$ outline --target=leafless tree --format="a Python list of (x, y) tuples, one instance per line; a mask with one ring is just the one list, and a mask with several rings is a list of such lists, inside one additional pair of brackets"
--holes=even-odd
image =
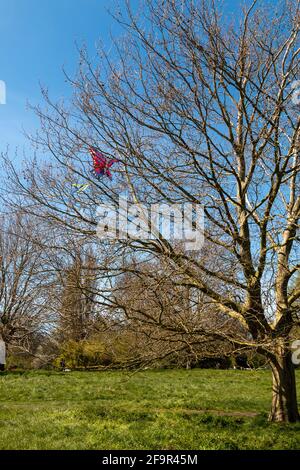
[[(299, 77), (299, 0), (279, 2), (270, 9), (262, 1), (256, 0), (233, 21), (211, 0), (145, 0), (141, 19), (128, 8), (126, 16), (116, 16), (126, 31), (126, 38), (115, 42), (114, 54), (98, 50), (98, 62), (90, 60), (85, 50), (80, 53), (80, 66), (77, 76), (69, 79), (74, 89), (74, 99), (69, 106), (51, 101), (46, 90), (43, 91), (48, 109), (37, 108), (42, 130), (33, 140), (51, 155), (51, 165), (37, 164), (33, 158), (26, 169), (24, 180), (7, 160), (8, 175), (15, 181), (16, 195), (10, 201), (18, 205), (18, 198), (26, 197), (26, 212), (47, 220), (80, 238), (96, 239), (96, 206), (102, 202), (116, 203), (118, 195), (126, 187), (133, 202), (145, 204), (162, 202), (203, 204), (206, 218), (205, 239), (211, 251), (222, 251), (222, 269), (205, 254), (193, 255), (160, 236), (150, 240), (129, 240), (115, 244), (113, 260), (107, 273), (108, 277), (125, 269), (130, 252), (140, 256), (148, 254), (159, 257), (175, 272), (174, 283), (200, 292), (221, 312), (238, 322), (248, 333), (245, 339), (233, 331), (229, 341), (237, 348), (246, 347), (257, 351), (268, 359), (273, 374), (273, 395), (270, 419), (274, 421), (298, 421), (295, 375), (289, 346), (291, 329), (297, 320), (292, 307), (300, 296), (299, 288), (290, 288), (294, 276), (299, 270), (300, 163), (299, 150), (299, 108), (293, 99), (295, 92), (294, 83)], [(88, 145), (94, 145), (109, 155), (116, 155), (120, 159), (113, 183), (104, 178), (96, 183), (89, 171)], [(91, 183), (85, 192), (72, 193), (72, 183)], [(217, 324), (214, 335), (221, 333)], [(103, 251), (109, 242), (102, 242)]]
[(47, 303), (43, 266), (43, 255), (35, 243), (33, 225), (24, 217), (19, 214), (1, 215), (0, 251), (0, 334), (7, 346), (25, 352), (30, 352), (32, 344), (45, 328), (49, 320), (46, 307)]
[(97, 292), (95, 268), (95, 259), (91, 254), (81, 253), (76, 250), (72, 264), (59, 271), (58, 287), (57, 291), (60, 298), (57, 313), (58, 317), (56, 327), (56, 335), (58, 335), (60, 342), (70, 340), (79, 341), (88, 338), (93, 330), (93, 325), (96, 319), (95, 305), (96, 307), (95, 296)]
[(245, 340), (247, 336), (247, 331), (241, 327), (238, 321), (218, 310), (215, 304), (206, 296), (198, 290), (181, 284), (181, 276), (170, 270), (168, 265), (163, 266), (153, 261), (144, 263), (137, 268), (134, 263), (122, 269), (124, 273), (116, 282), (110, 299), (111, 303), (111, 309), (119, 311), (119, 319), (123, 329), (138, 333), (141, 342), (144, 335), (144, 345), (141, 349), (139, 357), (140, 362), (144, 364), (151, 364), (165, 359), (181, 365), (195, 363), (204, 358), (214, 358), (228, 356), (237, 351), (231, 344), (231, 339), (235, 330), (235, 337)]

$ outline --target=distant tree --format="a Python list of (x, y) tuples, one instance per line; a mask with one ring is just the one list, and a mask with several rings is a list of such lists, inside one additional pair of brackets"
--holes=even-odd
[(46, 290), (44, 286), (43, 253), (38, 244), (39, 236), (36, 232), (33, 224), (25, 216), (18, 214), (1, 217), (0, 244), (0, 334), (8, 347), (13, 347), (18, 350), (29, 351), (35, 348), (36, 339), (40, 334), (47, 322), (47, 309)]
[[(6, 159), (8, 174), (14, 183), (6, 194), (17, 207), (20, 194), (28, 202), (22, 210), (53, 222), (76, 236), (96, 237), (96, 206), (102, 202), (116, 203), (120, 192), (126, 186), (134, 202), (146, 204), (162, 202), (203, 204), (206, 221), (204, 237), (214, 251), (222, 249), (223, 271), (206, 256), (195, 256), (159, 235), (147, 240), (120, 240), (109, 273), (126, 272), (128, 258), (133, 253), (158, 257), (175, 270), (174, 287), (179, 284), (201, 292), (220, 311), (238, 322), (248, 333), (246, 339), (234, 330), (228, 337), (235, 348), (250, 348), (266, 357), (272, 370), (273, 382), (270, 421), (299, 421), (294, 365), (291, 360), (290, 334), (298, 319), (293, 313), (293, 307), (300, 297), (299, 288), (291, 288), (292, 278), (299, 271), (300, 165), (299, 154), (300, 120), (295, 85), (300, 75), (300, 27), (299, 0), (272, 3), (272, 8), (265, 2), (254, 0), (252, 5), (231, 21), (213, 0), (145, 0), (142, 21), (129, 8), (126, 15), (117, 18), (127, 31), (126, 39), (116, 43), (115, 55), (100, 51), (98, 63), (91, 62), (85, 50), (81, 52), (79, 74), (70, 80), (74, 88), (74, 99), (69, 107), (53, 102), (44, 90), (48, 110), (37, 109), (42, 131), (34, 141), (51, 154), (54, 166), (36, 168), (34, 160), (28, 162), (25, 181)], [(105, 178), (96, 183), (91, 176), (86, 147), (92, 144), (121, 159), (112, 184)], [(89, 189), (71, 196), (71, 181), (90, 182)], [(221, 339), (224, 334), (217, 323), (213, 334)], [(57, 179), (57, 168), (64, 175)], [(134, 270), (139, 276), (139, 264)]]
[(67, 340), (79, 341), (87, 339), (92, 329), (95, 309), (95, 301), (94, 303), (96, 289), (95, 280), (95, 260), (93, 256), (89, 254), (84, 254), (77, 252), (74, 257), (73, 263), (60, 273), (61, 286), (59, 286), (61, 301), (58, 312), (57, 329), (57, 334), (60, 341), (69, 341)]
[[(119, 321), (123, 320), (123, 329), (134, 332), (142, 345), (139, 356), (140, 361), (148, 364), (165, 359), (179, 365), (197, 363), (201, 358), (229, 356), (235, 349), (230, 341), (234, 330), (236, 336), (245, 341), (247, 337), (247, 330), (241, 327), (239, 322), (218, 309), (216, 305), (206, 296), (193, 287), (182, 285), (180, 273), (170, 269), (168, 265), (160, 265), (158, 261), (139, 263), (139, 269), (133, 263), (124, 268), (125, 273), (119, 277), (114, 286), (111, 297), (111, 311), (119, 310)], [(178, 281), (176, 286), (176, 277)]]

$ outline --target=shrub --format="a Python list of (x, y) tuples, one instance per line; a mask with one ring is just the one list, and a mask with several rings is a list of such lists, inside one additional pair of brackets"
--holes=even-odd
[(84, 340), (78, 342), (71, 340), (62, 345), (59, 356), (54, 360), (54, 366), (60, 368), (64, 363), (64, 367), (72, 369), (83, 368), (89, 368), (97, 366), (105, 366), (111, 364), (111, 357), (102, 343), (97, 340)]

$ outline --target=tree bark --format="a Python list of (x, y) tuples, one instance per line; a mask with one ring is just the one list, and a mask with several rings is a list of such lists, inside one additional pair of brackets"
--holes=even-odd
[(279, 347), (277, 351), (270, 360), (273, 381), (272, 388), (272, 404), (269, 416), (269, 420), (273, 422), (288, 422), (292, 423), (300, 420), (297, 402), (297, 398), (295, 374), (295, 369), (291, 359), (291, 352), (284, 347)]

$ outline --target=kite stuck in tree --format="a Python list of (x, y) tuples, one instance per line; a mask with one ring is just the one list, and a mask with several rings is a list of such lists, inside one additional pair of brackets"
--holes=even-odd
[(112, 175), (110, 171), (111, 166), (115, 163), (119, 161), (120, 160), (114, 159), (110, 159), (97, 149), (93, 147), (90, 147), (89, 150), (93, 160), (93, 172), (98, 179), (99, 179), (100, 176), (107, 176), (111, 179), (112, 179)]

